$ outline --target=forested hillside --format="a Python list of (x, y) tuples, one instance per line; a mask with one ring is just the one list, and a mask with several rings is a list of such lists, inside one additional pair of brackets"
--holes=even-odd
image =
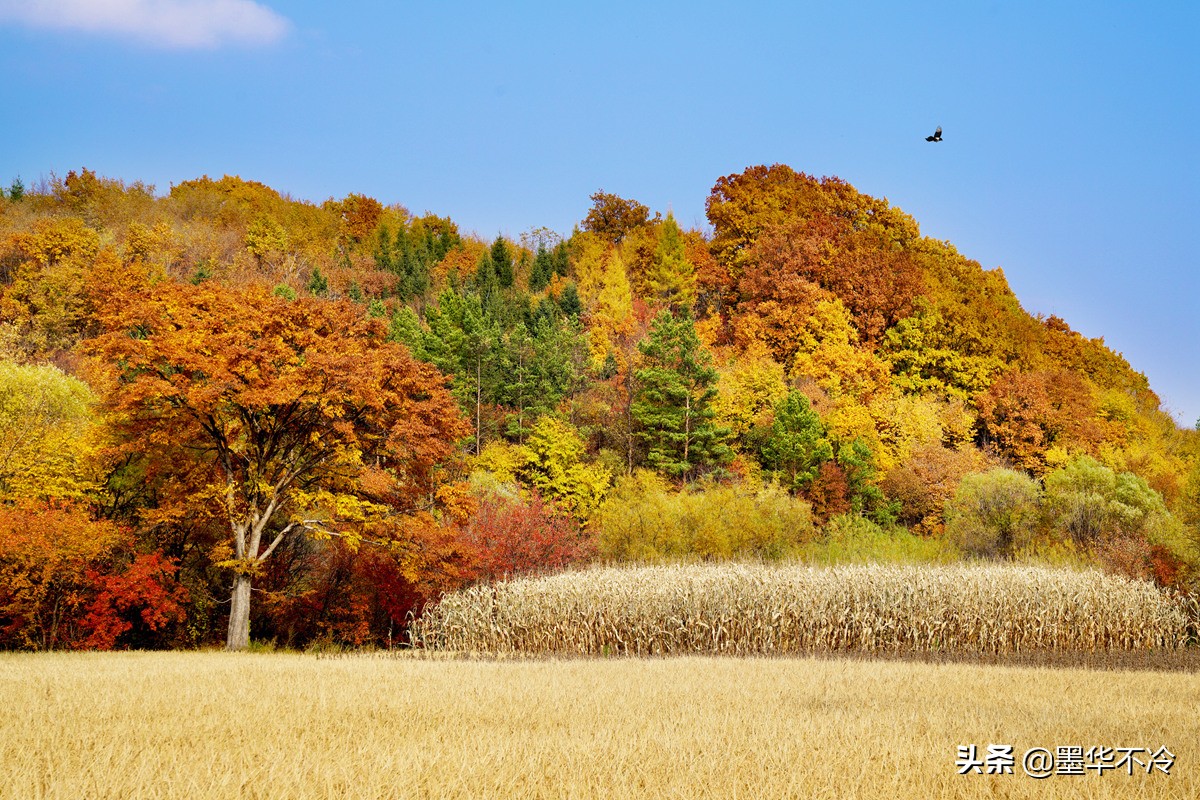
[(726, 558), (945, 561), (979, 558), (1094, 566), (1191, 591), (1200, 579), (1200, 434), (1176, 426), (1138, 371), (1097, 339), (1084, 338), (1060, 318), (1026, 314), (999, 269), (986, 270), (947, 243), (923, 237), (911, 216), (834, 178), (817, 179), (777, 164), (719, 178), (707, 201), (710, 231), (683, 230), (673, 216), (601, 190), (569, 236), (543, 228), (488, 241), (463, 233), (451, 219), (353, 195), (315, 205), (237, 177), (185, 181), (166, 192), (81, 170), (30, 188), (15, 180), (0, 200), (0, 648), (244, 647), (250, 638), (290, 645), (400, 643), (410, 614), (445, 590), (508, 575), (588, 562)]

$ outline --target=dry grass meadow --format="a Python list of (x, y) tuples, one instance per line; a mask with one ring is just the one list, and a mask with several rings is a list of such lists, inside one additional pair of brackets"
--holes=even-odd
[[(370, 656), (327, 658), (299, 654), (194, 652), (190, 653), (0, 654), (0, 798), (214, 798), (888, 798), (1200, 798), (1200, 679), (1188, 672), (1112, 671), (845, 659), (708, 657), (513, 660)], [(1022, 773), (1019, 756), (1032, 747), (1168, 747), (1177, 758), (1169, 775), (1115, 772), (1033, 779)], [(1019, 758), (1013, 775), (956, 775), (957, 745), (1012, 744)]]

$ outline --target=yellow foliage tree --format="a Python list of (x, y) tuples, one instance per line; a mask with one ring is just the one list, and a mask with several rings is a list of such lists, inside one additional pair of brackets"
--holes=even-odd
[(586, 446), (575, 427), (552, 416), (543, 416), (535, 422), (525, 444), (517, 445), (501, 442), (490, 442), (475, 460), (476, 467), (490, 472), (500, 484), (517, 481), (537, 491), (540, 495), (584, 523), (593, 515), (611, 486), (612, 475), (604, 466), (585, 462)]
[(791, 372), (793, 377), (811, 377), (833, 397), (844, 396), (853, 398), (859, 402), (865, 402), (878, 392), (887, 391), (889, 379), (887, 364), (870, 351), (857, 346), (858, 335), (851, 322), (851, 315), (839, 299), (820, 299), (797, 335), (799, 349), (793, 361)]
[(763, 418), (789, 393), (782, 365), (775, 361), (766, 345), (760, 341), (754, 341), (741, 353), (719, 366), (718, 394), (713, 404), (717, 425), (729, 428), (734, 439), (741, 439), (757, 424), (769, 423)]
[(95, 485), (91, 459), (95, 452), (97, 421), (93, 408), (96, 398), (86, 384), (52, 366), (30, 366), (0, 361), (0, 498), (80, 498)]

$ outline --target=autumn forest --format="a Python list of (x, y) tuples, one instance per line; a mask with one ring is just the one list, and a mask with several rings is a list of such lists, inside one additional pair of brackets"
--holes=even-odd
[(773, 164), (718, 178), (707, 200), (708, 230), (685, 230), (671, 214), (601, 190), (569, 236), (543, 228), (488, 240), (462, 232), (452, 219), (355, 194), (314, 205), (240, 177), (190, 179), (163, 191), (82, 170), (27, 186), (15, 179), (0, 198), (0, 649), (129, 648), (403, 646), (424, 605), (448, 591), (492, 580), (593, 564), (723, 560), (946, 563), (981, 560), (1102, 569), (1187, 593), (1200, 588), (1200, 433), (1177, 426), (1135, 365), (1058, 319), (1025, 312), (999, 269), (985, 269), (948, 243), (922, 236), (916, 219), (844, 182)]

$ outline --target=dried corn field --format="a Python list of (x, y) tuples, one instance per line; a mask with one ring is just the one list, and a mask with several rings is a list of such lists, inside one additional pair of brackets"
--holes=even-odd
[(1039, 651), (1082, 651), (1177, 650), (1196, 638), (1196, 607), (1145, 583), (1096, 572), (998, 565), (908, 566), (882, 565), (827, 567), (728, 564), (605, 568), (483, 585), (445, 596), (413, 626), (414, 643), (430, 649), (499, 654), (652, 655), (699, 653), (732, 655), (904, 651), (999, 654)]

